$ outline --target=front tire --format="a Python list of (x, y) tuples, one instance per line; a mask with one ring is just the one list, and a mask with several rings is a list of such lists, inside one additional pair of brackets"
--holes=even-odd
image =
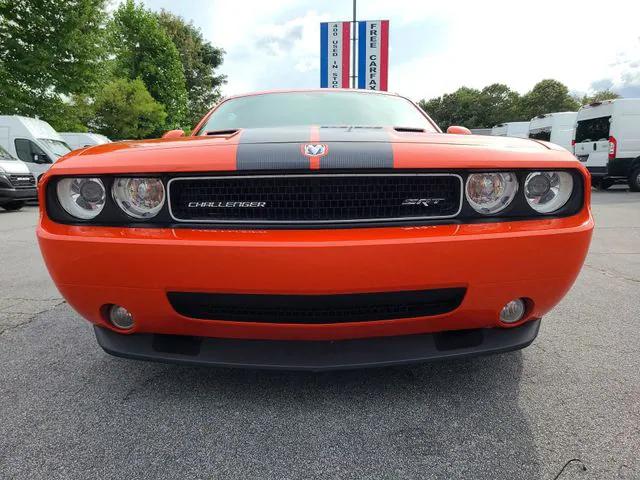
[(8, 211), (17, 211), (24, 207), (24, 206), (26, 202), (22, 201), (14, 201), (4, 204), (0, 205), (0, 207)]
[(629, 183), (630, 190), (636, 192), (640, 191), (640, 166), (639, 166), (632, 171), (629, 177), (628, 183)]

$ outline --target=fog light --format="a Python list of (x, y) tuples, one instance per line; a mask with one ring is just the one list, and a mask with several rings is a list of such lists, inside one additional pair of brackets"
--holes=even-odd
[(525, 313), (525, 303), (523, 299), (516, 299), (509, 302), (505, 305), (500, 313), (500, 320), (505, 323), (513, 323), (517, 322), (522, 319)]
[(109, 320), (112, 324), (118, 328), (127, 330), (132, 328), (134, 324), (133, 317), (129, 311), (123, 307), (118, 305), (112, 305), (109, 309)]

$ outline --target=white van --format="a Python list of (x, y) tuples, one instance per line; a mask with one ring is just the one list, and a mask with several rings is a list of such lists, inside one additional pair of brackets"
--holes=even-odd
[(22, 208), (27, 200), (35, 200), (37, 197), (35, 177), (30, 172), (26, 164), (10, 155), (5, 149), (0, 146), (0, 208), (13, 211)]
[(499, 124), (495, 126), (491, 129), (491, 136), (504, 136), (513, 137), (528, 138), (529, 130), (529, 121), (525, 122), (508, 122)]
[(630, 188), (635, 191), (640, 191), (640, 98), (627, 98), (595, 102), (584, 106), (578, 111), (576, 128), (574, 140), (574, 152), (578, 159), (584, 163), (594, 179), (594, 184), (606, 189), (618, 181), (628, 181)]
[(4, 147), (10, 154), (26, 163), (30, 171), (37, 177), (43, 173), (60, 157), (71, 151), (70, 147), (66, 144), (62, 138), (47, 122), (37, 119), (14, 115), (0, 115), (0, 146)]
[(72, 150), (107, 143), (111, 143), (111, 140), (107, 137), (103, 135), (95, 133), (71, 132), (59, 132), (60, 135)]
[(576, 117), (577, 119), (577, 112), (556, 112), (537, 116), (530, 120), (528, 137), (532, 139), (545, 141), (553, 143), (562, 147), (573, 153), (572, 143), (574, 136)]

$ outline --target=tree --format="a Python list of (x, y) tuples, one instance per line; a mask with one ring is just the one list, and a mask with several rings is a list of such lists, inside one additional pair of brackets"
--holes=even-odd
[(422, 100), (419, 104), (433, 119), (439, 125), (444, 129), (452, 125), (462, 125), (471, 128), (482, 128), (500, 123), (511, 119), (515, 116), (519, 99), (519, 94), (509, 89), (505, 84), (492, 84), (480, 90), (463, 87), (452, 93), (428, 101)]
[(191, 23), (187, 23), (181, 18), (163, 9), (157, 16), (159, 22), (173, 42), (178, 50), (184, 73), (188, 98), (188, 106), (186, 123), (193, 127), (220, 98), (220, 86), (226, 82), (224, 75), (215, 75), (215, 69), (219, 67), (223, 61), (224, 50), (215, 47), (204, 39), (200, 31)]
[(38, 116), (50, 122), (56, 129), (62, 125), (70, 108), (67, 98), (92, 92), (103, 77), (107, 50), (105, 46), (106, 0), (0, 0), (0, 83), (2, 90), (0, 97), (0, 112), (7, 114), (20, 114), (28, 116)]
[(134, 139), (147, 137), (153, 134), (163, 127), (167, 115), (162, 105), (153, 99), (141, 79), (130, 80), (124, 79), (116, 79), (105, 86), (95, 99), (95, 118), (93, 123), (97, 131), (113, 139)]
[(518, 116), (518, 103), (520, 99), (520, 95), (503, 84), (492, 84), (482, 89), (480, 93), (480, 110), (477, 123), (473, 128), (484, 128), (484, 126), (493, 126), (513, 119)]
[(160, 24), (155, 14), (140, 5), (136, 5), (133, 0), (127, 0), (115, 11), (111, 25), (111, 34), (112, 48), (115, 54), (114, 76), (128, 78), (132, 80), (140, 78), (153, 98), (163, 105), (167, 114), (166, 128), (177, 128), (182, 126), (187, 112), (187, 96), (184, 71), (177, 48)]
[(454, 125), (464, 125), (474, 129), (479, 123), (480, 103), (480, 94), (479, 90), (463, 87), (450, 94), (446, 94), (440, 97), (428, 101), (422, 100), (418, 103), (432, 118), (438, 125), (445, 129), (449, 126)]
[(575, 96), (576, 100), (582, 105), (585, 105), (596, 102), (600, 102), (604, 100), (615, 99), (620, 98), (620, 95), (610, 90), (601, 90), (603, 91), (598, 91), (591, 95), (584, 95), (580, 98)]
[(524, 120), (528, 120), (538, 115), (554, 112), (569, 111), (576, 111), (580, 106), (579, 102), (569, 95), (569, 91), (567, 87), (559, 81), (550, 79), (539, 81), (531, 91), (524, 95), (521, 99), (519, 110), (519, 119)]

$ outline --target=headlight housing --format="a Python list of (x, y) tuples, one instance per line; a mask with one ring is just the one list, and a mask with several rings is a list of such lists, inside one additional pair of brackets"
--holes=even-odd
[(125, 213), (134, 218), (139, 219), (146, 219), (151, 218), (157, 215), (163, 207), (165, 200), (165, 190), (163, 182), (159, 178), (141, 177), (121, 177), (114, 180), (112, 188), (112, 195), (115, 202)]
[(515, 173), (511, 172), (488, 172), (486, 173), (473, 173), (469, 175), (466, 182), (465, 191), (466, 197), (468, 202), (474, 210), (484, 215), (489, 215), (494, 214), (503, 210), (512, 202), (518, 190), (518, 180)]
[(529, 173), (526, 178), (524, 184), (524, 192), (528, 205), (539, 213), (552, 213), (563, 207), (569, 200), (573, 192), (574, 183), (572, 175), (567, 172), (561, 171), (539, 171)]
[(65, 178), (59, 181), (57, 185), (57, 196), (60, 204), (67, 213), (76, 218), (87, 220), (95, 218), (104, 209), (106, 198), (106, 191), (103, 182), (99, 178), (87, 177), (79, 177), (75, 178)]

